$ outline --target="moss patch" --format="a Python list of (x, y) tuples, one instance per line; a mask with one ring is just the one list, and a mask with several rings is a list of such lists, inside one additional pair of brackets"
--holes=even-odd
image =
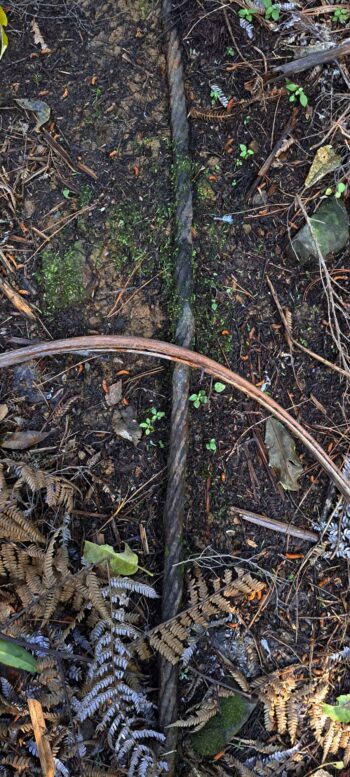
[(38, 274), (38, 278), (43, 288), (44, 307), (46, 311), (51, 314), (69, 307), (74, 304), (77, 304), (83, 301), (84, 295), (83, 273), (85, 265), (85, 254), (81, 241), (77, 241), (62, 256), (51, 249), (44, 250), (41, 255), (42, 262), (42, 266), (41, 270)]
[(224, 748), (230, 741), (235, 734), (240, 730), (249, 717), (256, 705), (252, 702), (238, 695), (221, 699), (219, 713), (212, 718), (202, 729), (191, 736), (192, 745), (196, 752), (205, 757), (214, 755)]

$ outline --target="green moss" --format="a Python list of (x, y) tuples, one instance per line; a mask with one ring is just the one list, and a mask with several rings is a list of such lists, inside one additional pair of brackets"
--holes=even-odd
[(213, 756), (220, 751), (230, 742), (232, 738), (242, 727), (249, 717), (256, 705), (255, 703), (244, 698), (237, 694), (231, 697), (220, 699), (220, 710), (202, 729), (191, 736), (191, 740), (194, 750), (203, 757)]
[(41, 255), (42, 263), (41, 271), (38, 274), (38, 278), (43, 288), (44, 307), (48, 313), (53, 313), (69, 307), (74, 304), (82, 302), (84, 295), (83, 272), (85, 264), (85, 255), (81, 241), (78, 241), (62, 255), (50, 249), (44, 250)]
[(121, 272), (126, 264), (130, 269), (130, 259), (132, 262), (132, 267), (141, 261), (145, 253), (143, 232), (145, 228), (144, 221), (141, 212), (134, 208), (134, 206), (126, 204), (125, 206), (116, 206), (109, 214), (107, 221), (107, 232), (110, 238), (110, 252), (117, 272)]

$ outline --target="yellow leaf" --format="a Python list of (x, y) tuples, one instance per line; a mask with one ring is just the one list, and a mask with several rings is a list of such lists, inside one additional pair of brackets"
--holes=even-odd
[(0, 8), (0, 24), (1, 26), (6, 27), (8, 23), (7, 15), (6, 14), (1, 5)]
[(1, 40), (0, 55), (0, 61), (8, 46), (8, 38), (3, 26), (0, 25)]
[(339, 155), (337, 155), (331, 145), (325, 145), (317, 150), (304, 185), (306, 189), (312, 186), (324, 177), (324, 176), (340, 167), (341, 163), (341, 159)]

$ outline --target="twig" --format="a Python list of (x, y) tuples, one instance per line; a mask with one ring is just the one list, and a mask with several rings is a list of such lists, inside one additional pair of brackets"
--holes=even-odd
[(36, 317), (34, 312), (30, 306), (22, 297), (8, 282), (1, 278), (0, 279), (0, 289), (7, 297), (14, 306), (22, 313), (32, 319)]
[(279, 300), (275, 289), (270, 279), (266, 274), (266, 278), (282, 322), (285, 327), (286, 338), (289, 345), (292, 344), (304, 352), (312, 358), (318, 361), (327, 367), (337, 372), (348, 379), (350, 378), (349, 371), (344, 369), (333, 363), (299, 343), (292, 335), (291, 331)]
[[(244, 520), (262, 527), (307, 541), (312, 542), (317, 542), (319, 539), (319, 535), (315, 532), (300, 528), (294, 525), (274, 519), (243, 509), (236, 507), (231, 507), (229, 510), (230, 514), (234, 515), (236, 514)], [(232, 529), (227, 529), (226, 534), (230, 535), (236, 532)]]
[(298, 108), (294, 108), (290, 117), (289, 118), (287, 123), (284, 128), (280, 137), (275, 144), (271, 152), (259, 170), (255, 179), (248, 191), (246, 199), (248, 201), (267, 173), (276, 155), (282, 146), (285, 140), (295, 126), (299, 110)]
[(33, 727), (34, 735), (42, 771), (44, 777), (55, 777), (56, 767), (48, 738), (46, 732), (46, 728), (45, 721), (41, 704), (37, 699), (32, 698), (28, 698), (28, 707), (31, 720)]
[(350, 42), (348, 39), (346, 42), (326, 50), (314, 53), (273, 68), (271, 73), (279, 75), (276, 77), (293, 75), (314, 67), (321, 64), (325, 64), (333, 61), (350, 53)]

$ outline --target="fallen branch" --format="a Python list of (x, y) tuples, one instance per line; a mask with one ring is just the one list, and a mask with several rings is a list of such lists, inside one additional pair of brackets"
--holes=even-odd
[[(240, 508), (236, 507), (231, 507), (229, 511), (232, 516), (237, 515), (242, 519), (246, 521), (260, 526), (265, 529), (269, 529), (275, 531), (303, 540), (311, 542), (317, 542), (319, 539), (319, 535), (315, 532), (308, 530), (302, 529), (292, 524), (284, 522)], [(235, 530), (230, 529), (226, 531), (227, 535), (235, 534)]]
[(255, 401), (287, 427), (289, 431), (299, 439), (327, 473), (344, 497), (350, 501), (350, 484), (320, 445), (305, 428), (274, 400), (244, 378), (206, 356), (173, 344), (146, 338), (105, 335), (93, 335), (70, 338), (37, 344), (10, 352), (3, 353), (0, 357), (0, 369), (24, 363), (36, 358), (42, 358), (46, 356), (53, 356), (64, 353), (111, 352), (126, 353), (135, 353), (152, 356), (179, 363), (202, 371), (231, 386)]
[(271, 73), (287, 77), (315, 67), (322, 64), (326, 64), (349, 54), (350, 52), (350, 42), (348, 39), (346, 42), (328, 49), (317, 52), (273, 68)]

